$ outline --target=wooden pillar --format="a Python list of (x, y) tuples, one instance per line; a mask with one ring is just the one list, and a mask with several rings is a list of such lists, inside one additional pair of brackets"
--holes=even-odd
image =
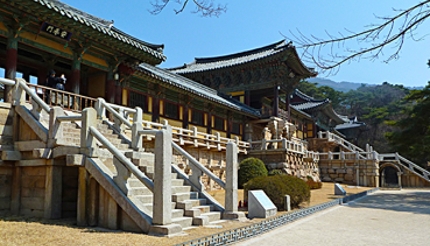
[(209, 108), (208, 112), (207, 110), (207, 133), (210, 134), (212, 133), (212, 110), (213, 112), (212, 108)]
[(43, 67), (38, 67), (37, 75), (38, 79), (37, 83), (38, 85), (42, 85), (46, 86), (47, 84), (46, 85), (47, 80), (46, 82), (47, 74), (47, 69)]
[(113, 68), (110, 68), (107, 74), (107, 78), (105, 84), (105, 96), (106, 102), (110, 103), (114, 103), (115, 101), (115, 86), (116, 88), (114, 74)]
[(273, 107), (273, 111), (272, 116), (278, 117), (279, 101), (279, 87), (277, 86), (274, 87), (274, 92)]
[(70, 80), (67, 81), (70, 86), (71, 93), (72, 92), (78, 94), (80, 93), (80, 82), (81, 62), (81, 55), (76, 52), (74, 52), (73, 56), (72, 69), (71, 76)]
[[(15, 80), (16, 76), (17, 65), (18, 59), (17, 53), (18, 45), (18, 36), (13, 30), (9, 30), (9, 36), (7, 41), (6, 56), (5, 77), (9, 79)], [(12, 102), (12, 87), (10, 86), (5, 85), (4, 96), (4, 101), (7, 102)]]
[(231, 133), (233, 124), (232, 113), (231, 111), (228, 111), (227, 116), (227, 138), (231, 138)]
[(120, 105), (122, 104), (122, 86), (120, 82), (121, 81), (115, 81), (115, 96), (114, 103)]
[(185, 102), (183, 106), (182, 119), (183, 117), (182, 122), (182, 128), (187, 129), (188, 129), (189, 125), (189, 104)]
[(249, 106), (251, 105), (251, 91), (247, 90), (245, 92), (245, 104)]
[[(152, 121), (155, 122), (159, 122), (160, 110), (160, 101), (159, 94), (152, 96)], [(158, 90), (160, 89), (159, 86), (156, 86), (155, 89)]]

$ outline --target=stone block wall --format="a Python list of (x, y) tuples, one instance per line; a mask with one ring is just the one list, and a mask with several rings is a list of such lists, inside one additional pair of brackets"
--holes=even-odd
[(20, 193), (19, 200), (19, 215), (39, 217), (44, 217), (44, 203), (45, 193), (46, 173), (46, 168), (42, 166), (37, 167), (17, 167), (21, 169), (20, 184), (20, 190), (16, 190)]
[(10, 211), (11, 196), (12, 188), (12, 179), (13, 171), (12, 167), (2, 166), (0, 166), (0, 215), (7, 213)]

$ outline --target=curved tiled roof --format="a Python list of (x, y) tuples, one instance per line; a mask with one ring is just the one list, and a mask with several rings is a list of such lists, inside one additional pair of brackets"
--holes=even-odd
[(274, 56), (281, 53), (285, 52), (289, 52), (293, 51), (294, 57), (298, 60), (300, 64), (307, 73), (311, 74), (315, 73), (310, 69), (303, 65), (298, 57), (294, 47), (291, 42), (288, 43), (284, 40), (283, 40), (267, 46), (266, 46), (242, 52), (228, 55), (214, 57), (202, 58), (195, 58), (194, 62), (178, 67), (168, 69), (175, 73), (183, 74), (207, 71), (224, 68), (231, 67)]
[(120, 41), (152, 55), (157, 58), (161, 60), (165, 60), (166, 58), (162, 52), (163, 52), (164, 45), (151, 44), (138, 39), (127, 34), (114, 27), (113, 26), (113, 21), (108, 21), (94, 16), (86, 13), (68, 5), (57, 0), (32, 0), (32, 1), (41, 5), (60, 14), (61, 15), (87, 26), (97, 31)]
[(177, 74), (173, 73), (168, 70), (156, 67), (146, 63), (142, 63), (136, 69), (146, 75), (168, 84), (186, 91), (189, 93), (194, 94), (206, 99), (220, 104), (228, 107), (232, 109), (246, 113), (255, 117), (259, 117), (260, 113), (259, 111), (239, 102), (229, 98), (228, 96), (223, 95), (219, 95), (217, 91), (208, 87)]

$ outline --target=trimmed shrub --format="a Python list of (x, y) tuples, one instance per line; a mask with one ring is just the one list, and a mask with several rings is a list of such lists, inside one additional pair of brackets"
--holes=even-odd
[(307, 179), (306, 183), (309, 187), (311, 189), (318, 189), (322, 188), (322, 182), (315, 181), (311, 178), (309, 179), (308, 177), (308, 181)]
[(292, 208), (298, 208), (301, 203), (310, 201), (310, 189), (306, 183), (301, 179), (294, 176), (286, 175), (274, 175), (272, 176), (267, 176), (257, 177), (247, 182), (244, 186), (245, 190), (245, 194), (247, 194), (249, 190), (263, 190), (275, 205), (278, 210), (284, 210), (285, 199), (285, 195), (290, 195), (290, 204)]
[(265, 165), (260, 159), (251, 157), (250, 158), (244, 159), (240, 164), (238, 174), (238, 187), (243, 189), (243, 185), (250, 180), (256, 177), (263, 176), (267, 176), (268, 172), (265, 166)]
[(275, 169), (271, 170), (268, 174), (269, 176), (278, 175), (283, 175), (286, 173), (283, 173), (283, 171), (279, 169)]

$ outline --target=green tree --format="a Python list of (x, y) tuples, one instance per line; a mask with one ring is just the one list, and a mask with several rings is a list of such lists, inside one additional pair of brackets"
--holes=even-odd
[(409, 104), (405, 104), (401, 112), (406, 116), (400, 119), (389, 121), (388, 124), (395, 127), (395, 131), (391, 131), (386, 134), (386, 136), (393, 148), (402, 155), (424, 167), (430, 159), (430, 109), (430, 81), (427, 86), (422, 90), (413, 90), (410, 94), (405, 97), (405, 101)]

